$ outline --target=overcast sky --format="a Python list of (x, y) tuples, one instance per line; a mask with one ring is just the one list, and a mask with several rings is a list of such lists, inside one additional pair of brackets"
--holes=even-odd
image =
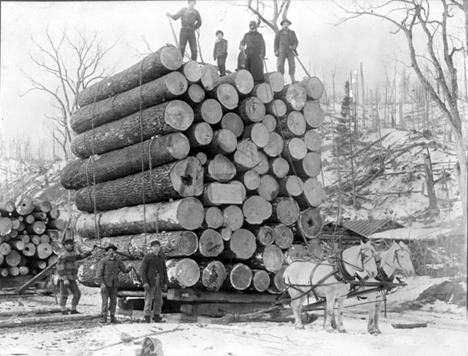
[[(52, 115), (55, 109), (51, 105), (51, 98), (44, 93), (33, 91), (24, 95), (32, 86), (21, 70), (38, 80), (47, 81), (46, 74), (33, 65), (29, 55), (37, 56), (37, 50), (31, 41), (31, 35), (40, 43), (44, 43), (44, 30), (47, 26), (52, 33), (58, 34), (65, 28), (72, 38), (77, 30), (96, 31), (106, 47), (117, 41), (117, 45), (108, 55), (104, 64), (118, 73), (142, 59), (137, 52), (149, 52), (140, 37), (144, 36), (154, 51), (167, 43), (175, 43), (166, 12), (176, 13), (187, 1), (108, 1), (104, 2), (1, 2), (1, 96), (0, 106), (2, 123), (0, 127), (1, 137), (5, 141), (20, 134), (29, 135), (35, 144), (51, 141), (44, 124), (46, 115)], [(407, 61), (404, 38), (390, 34), (390, 28), (384, 23), (374, 18), (365, 18), (335, 26), (343, 12), (330, 0), (311, 0), (307, 1), (293, 0), (288, 16), (299, 39), (298, 56), (310, 72), (325, 81), (331, 82), (331, 73), (335, 71), (335, 86), (342, 88), (351, 71), (358, 70), (362, 61), (368, 87), (385, 84), (385, 70), (392, 71), (395, 66), (395, 56)], [(200, 11), (203, 22), (200, 37), (203, 59), (213, 64), (212, 53), (216, 30), (222, 29), (229, 44), (227, 69), (235, 69), (239, 43), (244, 33), (248, 31), (248, 22), (256, 18), (243, 6), (247, 1), (199, 1), (195, 7)], [(267, 26), (258, 30), (264, 35), (267, 47), (267, 64), (269, 72), (275, 70), (275, 58), (273, 54), (273, 33)], [(301, 78), (306, 74), (297, 62), (297, 78)], [(180, 21), (173, 21), (174, 31), (179, 34)], [(340, 5), (346, 6), (349, 0), (337, 0)]]

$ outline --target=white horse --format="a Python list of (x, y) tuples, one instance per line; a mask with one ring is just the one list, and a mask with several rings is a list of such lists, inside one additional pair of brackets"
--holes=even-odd
[(326, 317), (324, 321), (324, 327), (329, 333), (334, 330), (330, 322), (334, 319), (335, 302), (338, 302), (338, 322), (337, 327), (339, 332), (345, 333), (342, 319), (344, 303), (350, 290), (350, 284), (346, 281), (354, 279), (357, 274), (362, 278), (367, 277), (375, 277), (377, 274), (377, 267), (375, 259), (375, 247), (369, 242), (365, 243), (361, 242), (360, 246), (354, 246), (343, 251), (340, 258), (337, 258), (336, 263), (331, 264), (327, 262), (315, 263), (311, 261), (295, 261), (288, 266), (284, 273), (284, 278), (291, 300), (291, 306), (295, 319), (295, 325), (296, 329), (304, 329), (301, 319), (301, 313), (302, 305), (308, 295), (316, 298), (326, 298)]
[[(375, 279), (371, 279), (368, 281), (381, 282), (393, 282), (393, 280), (397, 271), (401, 271), (407, 277), (416, 275), (411, 259), (410, 251), (408, 246), (401, 242), (398, 244), (393, 242), (389, 248), (380, 252), (379, 253), (381, 259), (377, 258), (378, 269), (378, 273)], [(378, 324), (384, 298), (383, 293), (377, 292), (368, 295), (369, 308), (368, 321), (368, 330), (370, 334), (376, 335), (381, 333)]]

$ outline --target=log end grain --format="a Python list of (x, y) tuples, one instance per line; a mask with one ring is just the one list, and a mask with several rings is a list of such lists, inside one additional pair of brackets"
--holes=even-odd
[(233, 288), (237, 290), (243, 290), (247, 289), (250, 285), (252, 280), (252, 273), (251, 269), (247, 266), (241, 263), (234, 265), (229, 274), (228, 281), (229, 279), (229, 285)]
[(260, 163), (257, 146), (253, 142), (248, 139), (243, 139), (237, 144), (237, 148), (233, 156), (233, 160), (236, 167), (238, 171), (242, 171), (250, 169), (254, 167)]
[(194, 114), (192, 108), (186, 103), (180, 100), (173, 100), (167, 104), (164, 114), (164, 121), (169, 125), (174, 128), (178, 130), (183, 131), (189, 128), (193, 122), (194, 118)]
[(283, 150), (284, 146), (284, 142), (283, 138), (277, 133), (275, 132), (271, 132), (270, 131), (268, 144), (263, 148), (264, 153), (268, 156), (271, 157), (276, 157), (280, 155)]
[(261, 101), (261, 100), (255, 97), (248, 97), (242, 101), (239, 105), (239, 109), (240, 115), (245, 121), (250, 122), (260, 122), (264, 118), (266, 110), (265, 105)]
[(257, 271), (253, 271), (253, 277), (251, 286), (255, 291), (262, 292), (266, 291), (269, 286), (270, 282), (270, 278), (267, 272), (262, 270), (255, 270)]
[(301, 138), (297, 137), (294, 137), (289, 139), (285, 142), (282, 154), (283, 156), (284, 157), (291, 161), (299, 161), (303, 159), (306, 155), (308, 151), (305, 143)]
[(287, 112), (287, 108), (285, 103), (280, 99), (274, 99), (272, 102), (266, 105), (266, 112), (277, 118), (284, 116)]
[(304, 190), (303, 194), (306, 200), (310, 206), (314, 207), (318, 207), (322, 202), (325, 196), (325, 192), (319, 180), (315, 177), (306, 180), (304, 184)]
[(323, 124), (325, 116), (324, 110), (320, 106), (319, 102), (308, 100), (305, 104), (302, 110), (305, 119), (308, 126), (313, 129), (319, 128)]
[(159, 56), (159, 59), (162, 65), (166, 68), (172, 71), (178, 70), (182, 65), (183, 59), (180, 52), (179, 48), (172, 46), (166, 46), (161, 48)]
[(277, 71), (274, 72), (268, 73), (267, 72), (264, 76), (265, 82), (269, 83), (271, 87), (271, 88), (275, 93), (279, 92), (283, 89), (284, 85), (284, 75)]
[(297, 170), (297, 174), (310, 177), (314, 177), (318, 176), (321, 170), (321, 161), (320, 157), (317, 153), (313, 152), (308, 152), (302, 161), (294, 162), (294, 165)]
[(199, 117), (204, 121), (212, 125), (219, 123), (223, 116), (222, 108), (220, 103), (214, 99), (205, 99), (200, 105), (197, 111), (199, 112)]
[(295, 199), (287, 197), (288, 198), (280, 198), (274, 203), (274, 207), (276, 214), (277, 219), (283, 224), (289, 226), (296, 222), (299, 217), (300, 212), (299, 205)]
[(232, 131), (237, 138), (241, 136), (244, 130), (244, 123), (242, 119), (236, 113), (232, 112), (227, 112), (222, 118), (221, 123), (221, 127), (222, 129), (226, 129)]
[(288, 249), (292, 244), (294, 239), (294, 235), (291, 229), (287, 226), (283, 224), (278, 224), (274, 226), (275, 234), (275, 245), (281, 249)]
[(237, 106), (239, 102), (239, 95), (236, 89), (236, 88), (229, 84), (221, 84), (215, 89), (216, 93), (216, 96), (218, 100), (223, 107), (228, 110), (232, 110), (237, 107)]
[(271, 90), (271, 85), (267, 83), (260, 83), (255, 86), (253, 90), (255, 96), (259, 99), (265, 104), (270, 103), (274, 98), (274, 93), (272, 89)]
[(246, 95), (250, 93), (254, 87), (254, 81), (253, 77), (249, 71), (241, 69), (235, 73), (235, 78), (234, 80), (236, 89), (242, 94)]
[(300, 213), (297, 226), (299, 231), (301, 232), (304, 237), (309, 239), (317, 237), (321, 230), (323, 225), (323, 220), (319, 209), (313, 208), (308, 208)]
[(223, 214), (224, 226), (228, 227), (230, 230), (235, 231), (241, 228), (243, 224), (244, 219), (242, 210), (239, 206), (235, 205), (229, 205), (223, 209)]
[(208, 228), (217, 229), (223, 226), (224, 220), (223, 213), (221, 209), (217, 207), (209, 207), (205, 209), (205, 223)]
[[(202, 72), (199, 64), (195, 61), (191, 60), (191, 61), (186, 62), (181, 69), (181, 71), (190, 83), (194, 83), (198, 82), (201, 78)], [(180, 49), (173, 47), (177, 50), (179, 50)]]
[(200, 270), (198, 264), (192, 259), (187, 258), (178, 261), (175, 267), (173, 276), (182, 287), (190, 287), (196, 284), (200, 277)]
[(178, 72), (171, 72), (164, 77), (164, 81), (167, 89), (170, 93), (176, 96), (183, 95), (181, 94), (185, 93), (188, 87), (188, 83), (187, 80), (184, 75)]
[(257, 244), (261, 246), (266, 246), (270, 245), (274, 242), (275, 238), (275, 233), (273, 228), (269, 226), (264, 225), (256, 229), (255, 233), (256, 235)]
[(176, 160), (180, 160), (186, 157), (190, 150), (190, 143), (188, 139), (184, 134), (180, 133), (174, 133), (168, 135), (167, 150), (170, 155)]
[(182, 199), (180, 202), (177, 211), (177, 215), (179, 224), (183, 229), (190, 230), (194, 230), (198, 229), (202, 225), (204, 218), (204, 208), (201, 202), (197, 199), (192, 197)]
[(220, 233), (212, 229), (205, 229), (202, 233), (199, 239), (199, 253), (204, 257), (215, 257), (219, 255), (224, 249), (224, 245), (223, 240)]
[(219, 75), (218, 71), (216, 67), (208, 64), (201, 67), (201, 75), (200, 82), (206, 91), (210, 91), (214, 89), (219, 83), (220, 78)]
[(269, 114), (266, 114), (262, 120), (261, 122), (268, 128), (269, 132), (274, 132), (277, 126), (277, 122), (275, 117)]
[(309, 150), (315, 152), (319, 151), (322, 145), (322, 137), (316, 130), (312, 129), (306, 132), (303, 138), (304, 141), (308, 149)]
[(251, 257), (255, 253), (256, 247), (256, 239), (254, 234), (248, 230), (244, 229), (239, 229), (234, 231), (229, 242), (229, 248), (233, 253), (237, 259), (241, 259), (245, 260)]
[(191, 84), (188, 89), (187, 92), (188, 99), (194, 104), (196, 104), (200, 103), (205, 99), (205, 95), (206, 95), (204, 90), (200, 85), (196, 84)]
[(259, 186), (257, 190), (259, 195), (268, 201), (271, 201), (276, 198), (279, 192), (279, 185), (276, 179), (270, 175), (267, 174), (261, 177)]
[(319, 78), (315, 77), (310, 77), (312, 78), (307, 79), (305, 88), (308, 96), (313, 99), (316, 100), (320, 99), (323, 94), (324, 90), (324, 88), (323, 84)]
[(253, 225), (260, 224), (271, 216), (272, 212), (272, 208), (271, 203), (266, 200), (262, 197), (258, 196), (252, 196), (247, 198), (243, 205), (243, 208), (242, 208), (245, 219), (246, 222)]
[(213, 292), (217, 292), (221, 287), (226, 278), (227, 274), (226, 275), (226, 270), (222, 262), (218, 261), (211, 261), (203, 270), (201, 278), (201, 281), (208, 291)]
[(203, 168), (200, 162), (197, 158), (193, 157), (187, 157), (189, 158), (180, 161), (176, 163), (170, 174), (172, 184), (175, 190), (179, 193), (181, 197), (197, 196), (203, 194)]
[(280, 247), (274, 244), (271, 244), (264, 249), (262, 259), (266, 270), (270, 272), (276, 272), (280, 270), (283, 264), (284, 260), (284, 255)]
[(221, 182), (227, 182), (231, 180), (236, 174), (237, 170), (233, 163), (225, 156), (221, 154), (217, 154), (213, 159), (209, 161), (206, 167), (207, 173), (207, 178)]
[(178, 244), (178, 248), (180, 252), (186, 256), (189, 256), (196, 252), (198, 248), (198, 239), (196, 234), (192, 231), (183, 231), (179, 239)]

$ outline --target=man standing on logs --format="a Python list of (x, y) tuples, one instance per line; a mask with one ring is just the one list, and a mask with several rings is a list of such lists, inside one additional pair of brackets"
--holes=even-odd
[(221, 78), (222, 77), (226, 75), (226, 66), (225, 66), (227, 55), (228, 44), (227, 40), (224, 39), (224, 33), (220, 30), (219, 29), (216, 33), (217, 38), (215, 42), (213, 53), (214, 61), (216, 59)]
[(102, 313), (102, 318), (101, 323), (107, 323), (108, 309), (110, 313), (110, 323), (118, 323), (117, 318), (116, 320), (115, 315), (117, 300), (117, 292), (120, 285), (119, 278), (118, 278), (120, 271), (124, 273), (129, 273), (134, 265), (130, 264), (126, 267), (120, 259), (115, 255), (118, 248), (114, 245), (110, 245), (105, 248), (107, 255), (100, 260), (95, 278), (99, 281), (101, 287), (102, 307), (101, 311)]
[(66, 239), (63, 243), (65, 250), (58, 256), (57, 263), (57, 273), (59, 277), (60, 299), (60, 307), (63, 315), (67, 315), (66, 304), (68, 296), (68, 288), (72, 293), (73, 297), (71, 303), (71, 310), (70, 314), (80, 314), (76, 309), (80, 299), (81, 293), (77, 283), (77, 277), (78, 269), (76, 261), (89, 257), (92, 253), (91, 251), (85, 252), (81, 254), (74, 252), (74, 239)]
[(291, 22), (287, 19), (283, 19), (280, 24), (283, 28), (275, 35), (274, 44), (274, 52), (276, 57), (278, 57), (277, 70), (284, 75), (284, 67), (286, 59), (288, 60), (289, 74), (291, 78), (291, 83), (295, 83), (295, 56), (297, 55), (296, 50), (298, 45), (298, 41), (295, 32), (289, 29)]
[(161, 315), (162, 304), (163, 306), (162, 292), (167, 290), (168, 278), (166, 265), (164, 256), (160, 250), (160, 242), (156, 240), (151, 242), (151, 252), (147, 253), (142, 261), (140, 274), (145, 292), (145, 297), (144, 310), (145, 322), (150, 323), (151, 321), (151, 315), (153, 312), (153, 322), (163, 322)]
[(185, 53), (185, 48), (188, 40), (190, 46), (191, 54), (191, 59), (195, 61), (197, 60), (197, 54), (198, 56), (196, 39), (195, 35), (195, 31), (201, 27), (202, 23), (201, 17), (199, 12), (194, 8), (197, 1), (193, 0), (188, 0), (188, 7), (185, 7), (178, 11), (175, 15), (171, 15), (170, 13), (166, 13), (167, 16), (174, 20), (181, 18), (181, 27), (179, 39), (179, 47), (181, 51), (183, 58)]
[(262, 34), (257, 31), (257, 23), (254, 21), (250, 21), (249, 26), (250, 31), (244, 35), (243, 39), (240, 43), (240, 51), (245, 51), (246, 58), (245, 69), (249, 71), (252, 75), (255, 83), (259, 83), (264, 81), (264, 76), (263, 63), (265, 56), (266, 51), (264, 38), (263, 38)]

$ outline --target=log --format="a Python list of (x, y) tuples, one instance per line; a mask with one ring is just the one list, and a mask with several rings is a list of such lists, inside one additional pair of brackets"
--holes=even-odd
[[(20, 226), (22, 222), (15, 218), (10, 217), (10, 218), (12, 225), (12, 229), (18, 229)], [(45, 214), (43, 213), (38, 213), (41, 214)], [(33, 214), (38, 214), (36, 213), (35, 213)], [(47, 218), (47, 213), (46, 216)]]
[(305, 142), (301, 138), (293, 137), (288, 139), (284, 142), (284, 146), (283, 150), (281, 154), (289, 161), (298, 161), (303, 160), (306, 155), (308, 151)]
[(280, 223), (280, 224), (270, 226), (274, 229), (275, 233), (275, 245), (281, 249), (285, 250), (289, 248), (292, 244), (294, 239), (294, 235), (292, 231), (289, 227), (285, 225)]
[(266, 174), (261, 177), (259, 186), (257, 190), (259, 196), (263, 197), (265, 200), (270, 201), (274, 200), (277, 196), (279, 192), (279, 185), (277, 181), (273, 176)]
[(0, 254), (0, 266), (3, 264), (4, 260), (4, 255), (2, 254)]
[(252, 168), (255, 171), (260, 175), (262, 175), (268, 173), (269, 169), (269, 163), (268, 158), (262, 151), (258, 151), (257, 154), (258, 154), (259, 162), (256, 166)]
[(287, 114), (287, 109), (286, 105), (283, 100), (279, 99), (274, 99), (273, 101), (267, 104), (266, 105), (266, 113), (271, 115), (276, 118), (278, 118), (282, 117)]
[(31, 257), (35, 255), (36, 249), (36, 245), (31, 242), (27, 243), (26, 243), (22, 251), (22, 253), (24, 256)]
[[(18, 230), (11, 230), (10, 234), (3, 237), (8, 241), (13, 238), (16, 238), (19, 234)], [(23, 222), (24, 228), (26, 227), (26, 224), (25, 226)]]
[(264, 153), (269, 157), (275, 157), (279, 156), (282, 152), (284, 147), (284, 141), (280, 135), (275, 132), (271, 132), (270, 131), (268, 144), (263, 148)]
[(217, 100), (225, 111), (234, 110), (232, 109), (236, 108), (239, 102), (239, 95), (235, 87), (229, 84), (222, 84), (217, 86), (214, 90), (208, 93), (208, 96), (212, 98)]
[(271, 88), (275, 94), (279, 92), (283, 89), (284, 85), (284, 75), (277, 71), (273, 72), (267, 73), (264, 74), (264, 79), (266, 83), (270, 84)]
[[(95, 237), (95, 219), (97, 219), (100, 236), (113, 236), (139, 234), (145, 232), (145, 226), (147, 233), (162, 231), (187, 230), (195, 230), (200, 227), (204, 219), (204, 207), (196, 198), (190, 197), (174, 201), (155, 204), (150, 204), (122, 208), (117, 210), (100, 213), (98, 217), (94, 214), (81, 214), (76, 221), (76, 232), (83, 237)], [(142, 214), (145, 210), (146, 215)]]
[(299, 111), (292, 111), (285, 117), (279, 118), (279, 124), (275, 130), (284, 138), (282, 139), (287, 139), (304, 135), (306, 131), (307, 125), (303, 114)]
[(87, 158), (94, 154), (101, 154), (135, 144), (139, 143), (143, 140), (147, 140), (156, 135), (164, 136), (168, 134), (186, 130), (192, 123), (194, 119), (194, 113), (191, 107), (186, 103), (179, 100), (173, 100), (149, 108), (108, 124), (103, 125), (94, 129), (75, 136), (71, 145), (72, 152), (77, 156), (81, 158)]
[(268, 221), (273, 222), (279, 222), (287, 226), (289, 226), (296, 222), (299, 217), (300, 210), (299, 205), (294, 198), (288, 197), (279, 197), (272, 202), (272, 214)]
[(13, 228), (13, 224), (11, 219), (7, 217), (0, 217), (0, 235), (9, 235)]
[(241, 173), (238, 178), (244, 185), (247, 190), (252, 191), (256, 190), (259, 187), (260, 183), (260, 175), (253, 169), (251, 169)]
[(272, 207), (270, 203), (262, 197), (255, 195), (246, 199), (244, 203), (242, 208), (244, 216), (246, 222), (252, 225), (256, 225), (262, 223), (270, 217), (272, 213)]
[(58, 230), (48, 229), (47, 228), (46, 232), (49, 236), (51, 239), (51, 240), (55, 241), (59, 239), (60, 233)]
[(201, 66), (201, 77), (199, 83), (205, 90), (205, 91), (209, 91), (213, 90), (216, 86), (218, 86), (220, 79), (218, 71), (216, 67), (212, 65), (208, 64)]
[(10, 237), (14, 238), (18, 236), (19, 234), (19, 232), (24, 232), (25, 228), (26, 230), (26, 225), (25, 223), (21, 221), (19, 227), (16, 229), (12, 229), (9, 235)]
[(9, 245), (12, 247), (10, 248), (18, 251), (20, 251), (24, 249), (24, 242), (21, 240), (10, 240), (9, 243)]
[(205, 209), (205, 220), (204, 227), (210, 228), (213, 229), (217, 229), (224, 225), (224, 219), (222, 210), (220, 208), (213, 206), (214, 207), (209, 207)]
[(296, 84), (291, 84), (284, 87), (280, 92), (276, 93), (275, 97), (283, 100), (287, 107), (291, 110), (302, 110), (304, 107), (307, 100), (307, 96), (305, 88), (302, 87)]
[(229, 184), (238, 186), (240, 188), (240, 192), (239, 194), (241, 198), (242, 202), (244, 202), (247, 196), (247, 191), (245, 188), (245, 187), (240, 181), (236, 180), (233, 180), (229, 182)]
[(60, 216), (60, 210), (57, 208), (52, 208), (47, 214), (49, 219), (58, 219)]
[[(46, 212), (33, 212), (32, 215), (35, 221), (36, 220), (48, 220), (48, 216)], [(18, 227), (19, 225), (19, 221), (17, 220), (14, 221), (18, 221)]]
[[(180, 310), (184, 319), (189, 317), (195, 319), (193, 322), (203, 323), (200, 316), (212, 317), (206, 322), (210, 324), (218, 324), (218, 320), (228, 316), (234, 318), (234, 315), (239, 318), (247, 313), (251, 313), (264, 308), (270, 304), (256, 303), (249, 304), (221, 303), (198, 303), (196, 304), (183, 304), (180, 306)], [(254, 284), (255, 274), (254, 274), (251, 286), (247, 290), (250, 291), (256, 291), (252, 286)], [(227, 353), (215, 353), (216, 356), (225, 356), (230, 355)], [(192, 355), (191, 353), (184, 353), (188, 356)], [(199, 355), (196, 351), (193, 355)], [(228, 322), (232, 322), (230, 317)], [(217, 319), (211, 319), (211, 318), (218, 317)], [(269, 277), (267, 273), (268, 281), (269, 283)], [(172, 318), (170, 322), (174, 322)]]
[(222, 117), (221, 122), (221, 128), (229, 130), (234, 133), (234, 134), (238, 139), (240, 137), (244, 130), (244, 123), (240, 116), (233, 112), (228, 112)]
[(205, 261), (199, 263), (201, 277), (198, 282), (195, 286), (197, 288), (201, 288), (205, 289), (210, 292), (216, 292), (220, 289), (226, 278), (226, 270), (223, 264), (219, 261)]
[(231, 239), (233, 232), (230, 228), (226, 227), (222, 227), (224, 228), (219, 229), (219, 231), (224, 242), (225, 241), (229, 241)]
[(192, 84), (188, 87), (187, 91), (179, 98), (189, 104), (191, 106), (195, 106), (202, 102), (205, 98), (206, 95), (204, 90), (200, 85), (196, 84)]
[(307, 97), (314, 100), (319, 100), (323, 94), (324, 90), (323, 84), (322, 83), (319, 78), (318, 78), (314, 76), (306, 79), (296, 84), (303, 87), (306, 91)]
[(32, 242), (35, 246), (36, 244), (36, 246), (40, 244), (40, 237), (37, 235), (31, 235), (30, 238), (30, 242)]
[[(62, 219), (56, 219), (48, 221), (46, 228), (48, 229), (52, 229), (61, 230), (65, 228), (66, 224), (66, 222)], [(38, 233), (39, 234), (40, 233), (35, 230), (37, 234)], [(41, 233), (41, 234), (45, 232), (45, 230)]]
[(4, 258), (4, 262), (6, 265), (7, 266), (14, 267), (18, 266), (21, 260), (21, 256), (19, 252), (14, 250), (10, 250), (10, 251)]
[(307, 179), (304, 183), (304, 189), (302, 194), (296, 198), (297, 202), (298, 202), (300, 207), (304, 208), (313, 207), (318, 207), (322, 202), (325, 196), (325, 191), (324, 191), (320, 182), (316, 177)]
[(195, 285), (198, 281), (200, 277), (200, 269), (197, 263), (193, 260), (188, 258), (182, 259), (171, 259), (166, 262), (169, 283), (169, 287), (173, 288), (176, 287), (190, 287)]
[(200, 81), (202, 73), (200, 66), (196, 61), (191, 60), (181, 65), (183, 66), (179, 68), (179, 72), (180, 72), (184, 75), (188, 82), (192, 84)]
[(30, 271), (28, 267), (26, 266), (20, 266), (19, 269), (19, 275), (25, 276), (25, 275), (29, 274)]
[(13, 267), (7, 267), (8, 269), (8, 273), (9, 271), (8, 275), (13, 276), (14, 276), (14, 277), (19, 275), (19, 267), (15, 267), (17, 266)]
[(237, 171), (235, 166), (228, 158), (221, 154), (217, 154), (213, 159), (208, 160), (205, 166), (205, 181), (209, 182), (210, 181), (227, 182), (231, 180), (236, 175)]
[(249, 288), (249, 290), (255, 291), (258, 292), (264, 292), (269, 286), (270, 282), (270, 278), (267, 272), (263, 270), (252, 270), (253, 276), (251, 284)]
[(24, 217), (24, 221), (22, 221), (26, 224), (33, 224), (36, 219), (35, 219), (34, 215), (30, 214), (29, 214)]
[(318, 128), (323, 124), (325, 116), (325, 114), (319, 103), (315, 101), (312, 101), (308, 100), (305, 104), (305, 105), (302, 111), (304, 115), (304, 117), (309, 128), (314, 129)]
[(291, 196), (295, 197), (299, 196), (303, 193), (304, 189), (304, 182), (298, 177), (294, 175), (290, 175), (285, 177), (280, 180), (279, 184), (280, 188), (279, 195), (285, 197), (291, 197)]
[(205, 185), (203, 194), (201, 198), (202, 201), (205, 206), (216, 206), (226, 204), (242, 204), (245, 198), (245, 194), (243, 191), (242, 186), (235, 184), (210, 183)]
[(284, 271), (285, 270), (287, 266), (285, 265), (281, 267), (280, 271), (279, 271), (275, 273), (270, 273), (270, 285), (267, 289), (267, 293), (268, 292), (272, 294), (281, 294), (285, 292), (287, 288), (286, 284), (283, 277)]
[[(42, 221), (35, 221), (33, 224), (29, 225), (26, 226), (26, 230), (30, 235), (34, 235), (38, 234), (39, 235), (43, 234), (46, 230), (46, 224)], [(49, 226), (53, 226), (54, 225), (49, 225), (52, 223), (51, 222), (48, 222)], [(58, 220), (53, 220), (56, 221)]]
[(208, 159), (206, 154), (203, 152), (198, 152), (195, 156), (200, 162), (203, 166), (207, 163)]
[(276, 130), (277, 124), (276, 118), (272, 115), (268, 114), (266, 114), (262, 120), (261, 122), (266, 126), (270, 133)]
[(249, 71), (241, 69), (233, 73), (227, 75), (223, 77), (220, 77), (219, 84), (228, 84), (232, 86), (241, 94), (246, 95), (251, 93), (254, 86), (254, 81), (253, 77)]
[(46, 243), (39, 243), (41, 244), (37, 245), (36, 252), (36, 256), (41, 259), (46, 259), (50, 256), (52, 255), (53, 251), (52, 247), (50, 244)]
[(213, 130), (209, 124), (205, 122), (199, 122), (192, 125), (186, 132), (187, 137), (189, 142), (190, 142), (187, 146), (187, 155), (190, 148), (194, 149), (195, 148), (208, 145), (212, 141), (213, 137)]
[(8, 212), (11, 213), (15, 212), (16, 208), (16, 206), (15, 202), (10, 200), (11, 201), (7, 201), (4, 205), (4, 209)]
[(30, 317), (19, 319), (14, 319), (11, 321), (4, 321), (0, 323), (0, 328), (4, 328), (23, 327), (33, 325), (69, 322), (75, 322), (85, 320), (89, 320), (101, 318), (102, 314), (88, 314), (68, 315), (50, 316)]
[(323, 220), (319, 209), (315, 208), (308, 208), (300, 213), (297, 222), (298, 231), (302, 234), (303, 237), (308, 239), (315, 238), (319, 235), (323, 225)]
[(82, 107), (111, 97), (137, 87), (160, 77), (172, 71), (179, 69), (182, 64), (182, 57), (178, 48), (167, 45), (160, 48), (155, 52), (149, 55), (139, 62), (132, 66), (126, 69), (84, 89), (78, 95), (78, 104)]
[(319, 151), (322, 145), (322, 138), (320, 134), (315, 130), (311, 129), (306, 132), (303, 138), (308, 150), (315, 152)]
[(265, 105), (258, 98), (254, 97), (248, 97), (240, 101), (235, 111), (241, 118), (244, 122), (249, 124), (261, 121), (265, 115)]
[(264, 303), (276, 303), (277, 297), (272, 295), (255, 293), (234, 293), (221, 290), (215, 293), (188, 288), (186, 289), (169, 289), (167, 293), (167, 300), (194, 303), (232, 303), (241, 304)]
[(224, 242), (225, 246), (223, 252), (219, 256), (220, 259), (235, 260), (246, 260), (250, 258), (254, 253), (256, 249), (256, 239), (254, 234), (248, 230), (242, 228), (233, 232), (233, 233), (229, 241)]
[(103, 154), (95, 158), (91, 158), (73, 161), (67, 164), (61, 173), (61, 184), (67, 189), (79, 189), (91, 184), (112, 180), (140, 172), (147, 169), (157, 167), (178, 160), (185, 158), (188, 154), (190, 149), (190, 143), (186, 136), (181, 133), (172, 133), (109, 152)]
[(267, 127), (261, 122), (256, 123), (252, 124), (246, 126), (241, 136), (244, 139), (250, 139), (257, 147), (261, 148), (265, 147), (268, 143), (269, 139), (269, 131)]
[(225, 265), (227, 275), (225, 280), (223, 284), (223, 289), (234, 290), (241, 290), (239, 291), (246, 290), (250, 286), (252, 278), (252, 272), (250, 268), (244, 264), (240, 263), (235, 264), (229, 264)]
[(21, 235), (17, 238), (20, 238), (23, 242), (25, 244), (30, 242), (30, 236), (28, 235)]
[(4, 256), (5, 256), (9, 255), (12, 249), (11, 245), (7, 242), (3, 242), (1, 243), (0, 244), (0, 254)]
[(52, 209), (52, 205), (49, 201), (45, 200), (47, 201), (36, 202), (34, 205), (34, 210), (32, 211), (37, 212), (47, 213)]
[(213, 139), (211, 143), (206, 147), (205, 152), (207, 153), (216, 154), (218, 153), (223, 154), (227, 154), (231, 153), (235, 151), (237, 147), (237, 139), (235, 135), (229, 130), (221, 129), (214, 132)]
[(223, 240), (220, 233), (215, 230), (211, 229), (206, 229), (200, 234), (199, 239), (199, 245), (197, 253), (197, 256), (204, 258), (217, 257), (224, 249), (224, 245)]
[(103, 125), (120, 119), (144, 109), (169, 101), (183, 94), (187, 89), (188, 84), (186, 79), (180, 72), (172, 72), (133, 89), (128, 90), (110, 98), (79, 108), (71, 117), (70, 123), (73, 130), (77, 133), (81, 133)]
[(317, 153), (313, 152), (308, 152), (304, 158), (301, 161), (293, 162), (293, 164), (296, 174), (297, 175), (305, 178), (318, 176), (321, 170), (321, 161), (320, 157)]
[(274, 242), (275, 238), (275, 233), (273, 228), (269, 226), (264, 225), (264, 226), (259, 227), (254, 230), (256, 238), (257, 244), (257, 246), (268, 246), (272, 244)]
[[(246, 263), (253, 269), (260, 269), (265, 270), (271, 272), (275, 272), (279, 271), (283, 264), (284, 258), (283, 252), (282, 252), (280, 247), (274, 244), (267, 246), (262, 246), (258, 247), (253, 255)], [(269, 284), (269, 277), (268, 280), (268, 284), (266, 285), (264, 290), (266, 290)]]
[(233, 162), (237, 172), (240, 172), (248, 170), (256, 166), (259, 162), (257, 146), (249, 139), (243, 139), (237, 143), (237, 147), (233, 155), (230, 156), (232, 162)]
[(0, 276), (3, 277), (7, 277), (9, 274), (8, 268), (0, 268)]
[(75, 198), (77, 208), (82, 211), (93, 212), (95, 208), (100, 211), (105, 211), (112, 210), (127, 206), (131, 206), (146, 203), (152, 203), (170, 199), (176, 199), (182, 197), (187, 197), (200, 195), (203, 191), (203, 168), (198, 160), (194, 157), (189, 157), (183, 160), (157, 167), (152, 170), (105, 182), (99, 183), (90, 187), (86, 187), (76, 191)]
[(243, 224), (244, 220), (244, 218), (243, 213), (241, 208), (235, 205), (230, 205), (222, 209), (223, 217), (223, 226), (227, 227), (228, 228), (233, 232), (241, 228)]
[(34, 202), (32, 197), (28, 195), (19, 195), (15, 202), (16, 210), (17, 213), (22, 216), (25, 216), (31, 213), (34, 209)]
[[(58, 259), (58, 255), (54, 254), (49, 257), (47, 261), (47, 265), (48, 267), (53, 266), (55, 265)], [(54, 252), (55, 254), (55, 250), (54, 248)]]
[(252, 91), (252, 95), (258, 98), (262, 103), (266, 104), (271, 102), (274, 98), (274, 93), (272, 89), (271, 88), (270, 84), (266, 83), (260, 83), (255, 85)]
[(43, 260), (30, 260), (29, 262), (29, 266), (40, 270), (44, 270), (47, 266), (47, 262)]

